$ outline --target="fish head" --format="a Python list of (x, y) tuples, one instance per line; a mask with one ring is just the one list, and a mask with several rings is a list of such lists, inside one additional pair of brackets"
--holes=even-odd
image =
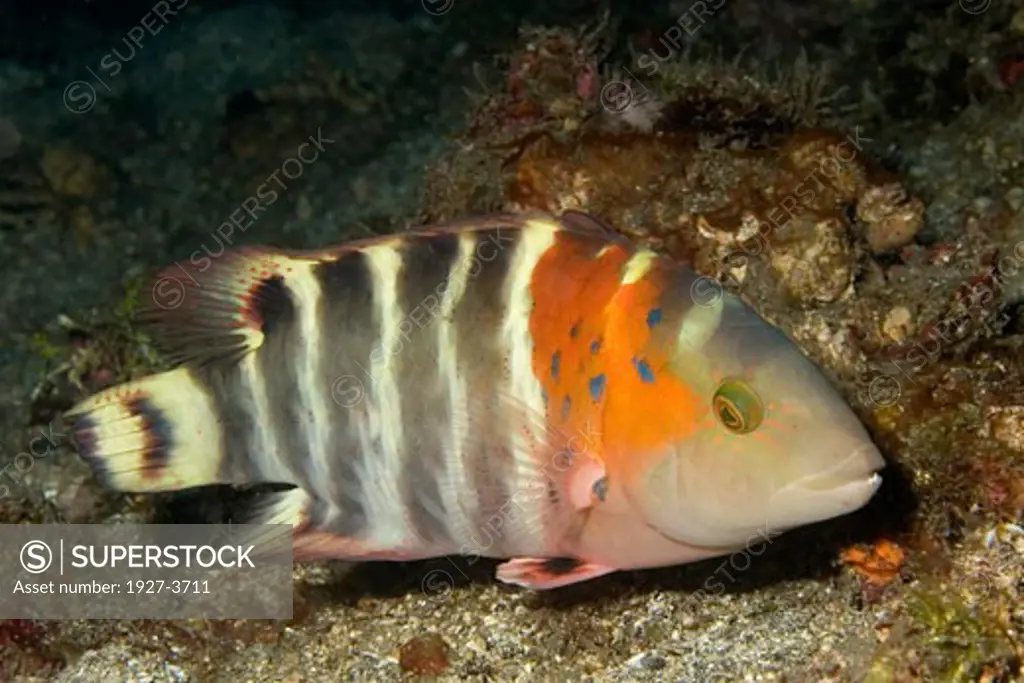
[(627, 478), (626, 493), (647, 523), (673, 540), (695, 546), (717, 548), (739, 547), (755, 538), (847, 514), (865, 505), (880, 486), (884, 459), (856, 415), (823, 373), (788, 337), (731, 294), (720, 290), (718, 300), (682, 315), (670, 365), (675, 380), (687, 385), (694, 402), (679, 414), (694, 427), (634, 461), (644, 464)]

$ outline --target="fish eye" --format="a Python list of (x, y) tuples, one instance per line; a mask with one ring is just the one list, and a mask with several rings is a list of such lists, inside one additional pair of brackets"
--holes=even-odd
[(737, 434), (747, 434), (755, 430), (762, 422), (764, 415), (764, 409), (760, 399), (754, 390), (744, 381), (733, 378), (727, 378), (720, 383), (713, 396), (712, 403), (714, 412), (719, 421), (731, 432)]

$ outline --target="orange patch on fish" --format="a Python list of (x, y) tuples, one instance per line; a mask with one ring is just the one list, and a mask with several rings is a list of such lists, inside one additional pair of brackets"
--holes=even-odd
[(608, 380), (609, 390), (603, 425), (606, 452), (633, 459), (645, 453), (654, 454), (668, 444), (685, 439), (697, 429), (701, 418), (706, 411), (700, 398), (691, 387), (674, 373), (670, 366), (674, 341), (652, 326), (649, 317), (650, 312), (660, 310), (664, 291), (669, 278), (665, 270), (654, 265), (642, 278), (621, 287), (609, 305), (606, 318), (606, 343), (609, 356), (616, 360), (609, 368)]
[(532, 283), (533, 312), (530, 324), (534, 342), (533, 370), (544, 388), (550, 421), (570, 436), (599, 434), (600, 444), (586, 443), (588, 448), (596, 446), (603, 460), (617, 452), (634, 459), (641, 453), (656, 451), (668, 443), (684, 438), (696, 428), (703, 413), (694, 390), (672, 373), (670, 366), (673, 337), (651, 323), (651, 311), (659, 311), (667, 274), (656, 265), (636, 282), (621, 284), (631, 254), (618, 244), (601, 250), (572, 234), (562, 233), (536, 266)]
[(592, 454), (597, 456), (601, 450), (599, 444), (587, 442), (600, 439), (604, 393), (591, 390), (610, 372), (609, 357), (604, 350), (603, 336), (606, 325), (606, 310), (620, 283), (622, 270), (631, 255), (623, 245), (597, 244), (570, 233), (557, 233), (554, 244), (540, 259), (533, 272), (531, 290), (534, 307), (530, 321), (530, 329), (534, 342), (533, 369), (545, 392), (549, 422)]

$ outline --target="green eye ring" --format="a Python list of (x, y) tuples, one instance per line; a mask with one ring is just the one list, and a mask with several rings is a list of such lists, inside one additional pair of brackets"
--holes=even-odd
[(745, 381), (735, 378), (727, 378), (720, 383), (713, 396), (712, 405), (716, 417), (726, 429), (735, 434), (743, 435), (753, 432), (762, 422), (764, 415), (764, 406), (756, 393)]

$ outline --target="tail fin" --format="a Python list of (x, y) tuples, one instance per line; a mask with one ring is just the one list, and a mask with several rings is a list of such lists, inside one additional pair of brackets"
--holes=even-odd
[[(283, 282), (293, 266), (309, 268), (311, 260), (300, 261), (264, 248), (242, 248), (226, 252), (214, 263), (178, 263), (158, 272), (139, 318), (140, 325), (177, 369), (113, 387), (78, 404), (67, 415), (77, 417), (76, 437), (81, 455), (113, 489), (132, 492), (169, 491), (221, 483), (253, 483), (236, 479), (247, 475), (235, 471), (227, 481), (222, 423), (212, 397), (196, 377), (209, 364), (230, 368), (262, 345), (266, 320), (287, 295)], [(252, 453), (240, 453), (238, 457), (251, 457)]]
[(110, 488), (127, 492), (151, 492), (176, 490), (225, 482), (221, 481), (222, 463), (224, 459), (221, 427), (209, 397), (185, 367), (107, 389), (81, 402), (69, 411), (67, 415), (75, 418), (75, 438), (80, 453)]

